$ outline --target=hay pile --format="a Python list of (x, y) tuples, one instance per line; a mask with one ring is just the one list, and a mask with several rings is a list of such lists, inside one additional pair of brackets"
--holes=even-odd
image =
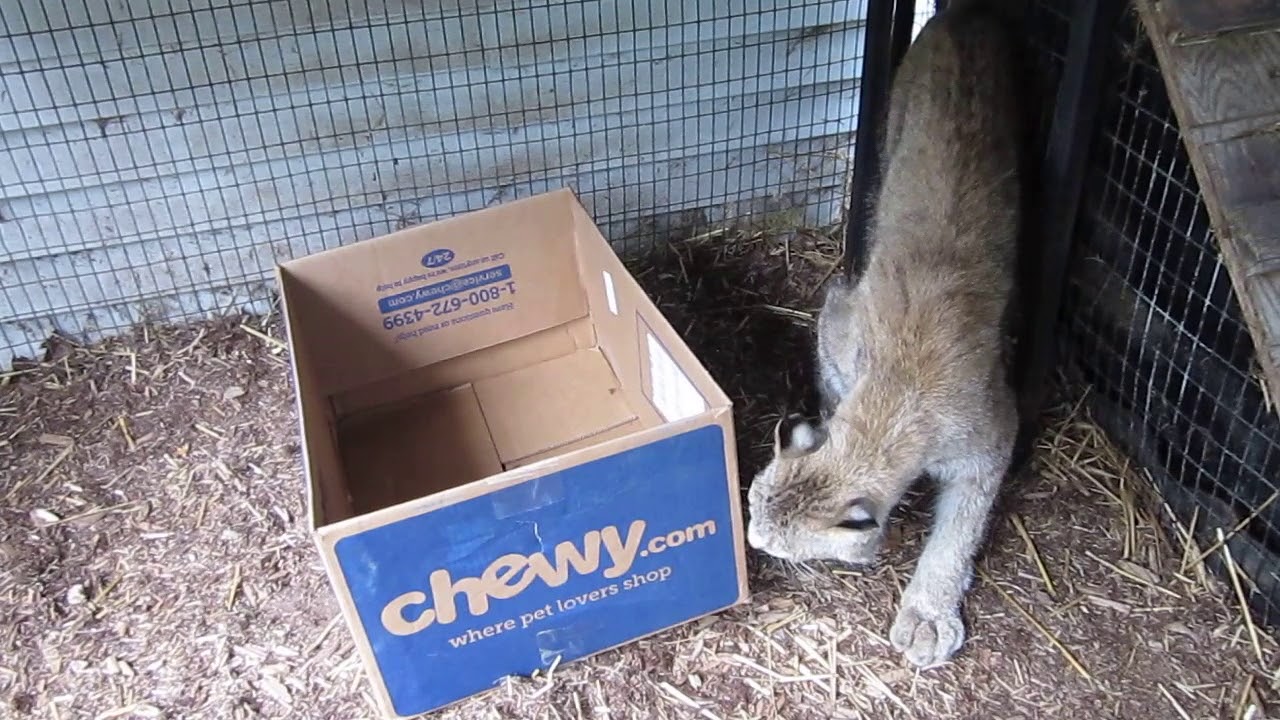
[[(90, 348), (59, 341), (47, 361), (4, 374), (0, 383), (0, 715), (19, 718), (370, 717), (374, 712), (356, 656), (306, 533), (293, 405), (276, 317), (228, 320), (182, 329), (147, 330)], [(884, 637), (927, 524), (927, 506), (902, 510), (884, 563), (865, 573), (825, 565), (793, 566), (751, 556), (753, 599), (748, 605), (534, 678), (509, 681), (492, 694), (452, 707), (442, 717), (597, 718), (1258, 718), (1274, 694), (1275, 642), (1243, 621), (1234, 590), (1203, 572), (1199, 551), (1172, 541), (1156, 525), (1160, 505), (1144, 500), (1146, 485), (1072, 403), (1061, 404), (1028, 472), (1012, 480), (966, 613), (971, 639), (951, 665), (919, 674), (897, 657)], [(634, 263), (637, 275), (735, 400), (744, 477), (749, 478), (768, 455), (768, 431), (779, 413), (811, 402), (809, 348), (817, 285), (835, 271), (839, 245), (821, 232), (784, 236), (706, 236)]]

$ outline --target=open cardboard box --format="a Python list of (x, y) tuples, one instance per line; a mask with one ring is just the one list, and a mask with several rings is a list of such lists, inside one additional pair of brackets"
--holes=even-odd
[(401, 717), (430, 711), (497, 685), (503, 678), (578, 659), (742, 602), (748, 597), (731, 403), (623, 266), (571, 191), (560, 190), (290, 261), (278, 268), (299, 409), (314, 537), (384, 713)]

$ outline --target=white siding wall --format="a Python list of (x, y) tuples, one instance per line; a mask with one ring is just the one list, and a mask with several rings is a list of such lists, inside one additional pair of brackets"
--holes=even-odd
[(615, 243), (681, 222), (719, 223), (749, 208), (803, 207), (811, 223), (839, 220), (856, 113), (863, 6), (859, 0), (446, 0), (442, 2), (305, 2), (301, 0), (0, 0), (0, 368), (17, 356), (34, 356), (54, 329), (87, 340), (146, 319), (170, 319), (244, 308), (262, 311), (273, 289), (270, 272), (277, 260), (374, 236), (410, 224), (567, 184), (575, 188)]

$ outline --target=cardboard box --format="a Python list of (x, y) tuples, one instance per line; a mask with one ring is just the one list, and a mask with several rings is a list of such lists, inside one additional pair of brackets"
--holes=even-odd
[(430, 711), (500, 684), (502, 678), (581, 658), (742, 602), (747, 596), (742, 522), (730, 402), (619, 261), (572, 192), (560, 190), (283, 263), (278, 270), (298, 401), (315, 541), (384, 713), (402, 717)]

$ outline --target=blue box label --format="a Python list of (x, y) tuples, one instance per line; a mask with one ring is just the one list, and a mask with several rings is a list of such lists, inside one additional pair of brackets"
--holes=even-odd
[(379, 311), (385, 314), (420, 305), (444, 298), (449, 298), (457, 301), (460, 307), (470, 300), (463, 293), (510, 280), (512, 276), (510, 265), (504, 264), (499, 266), (474, 272), (382, 298), (378, 300)]
[(392, 335), (394, 342), (399, 343), (427, 337), (432, 333), (517, 309), (518, 284), (512, 266), (503, 252), (461, 259), (450, 249), (440, 248), (426, 253), (420, 260), (426, 271), (414, 271), (390, 282), (378, 283), (375, 293), (390, 293), (377, 298), (376, 303), (382, 328)]
[(527, 675), (556, 661), (568, 662), (733, 604), (740, 589), (722, 429), (713, 424), (339, 540), (335, 551), (394, 708), (399, 715), (421, 714), (490, 688), (507, 675)]

